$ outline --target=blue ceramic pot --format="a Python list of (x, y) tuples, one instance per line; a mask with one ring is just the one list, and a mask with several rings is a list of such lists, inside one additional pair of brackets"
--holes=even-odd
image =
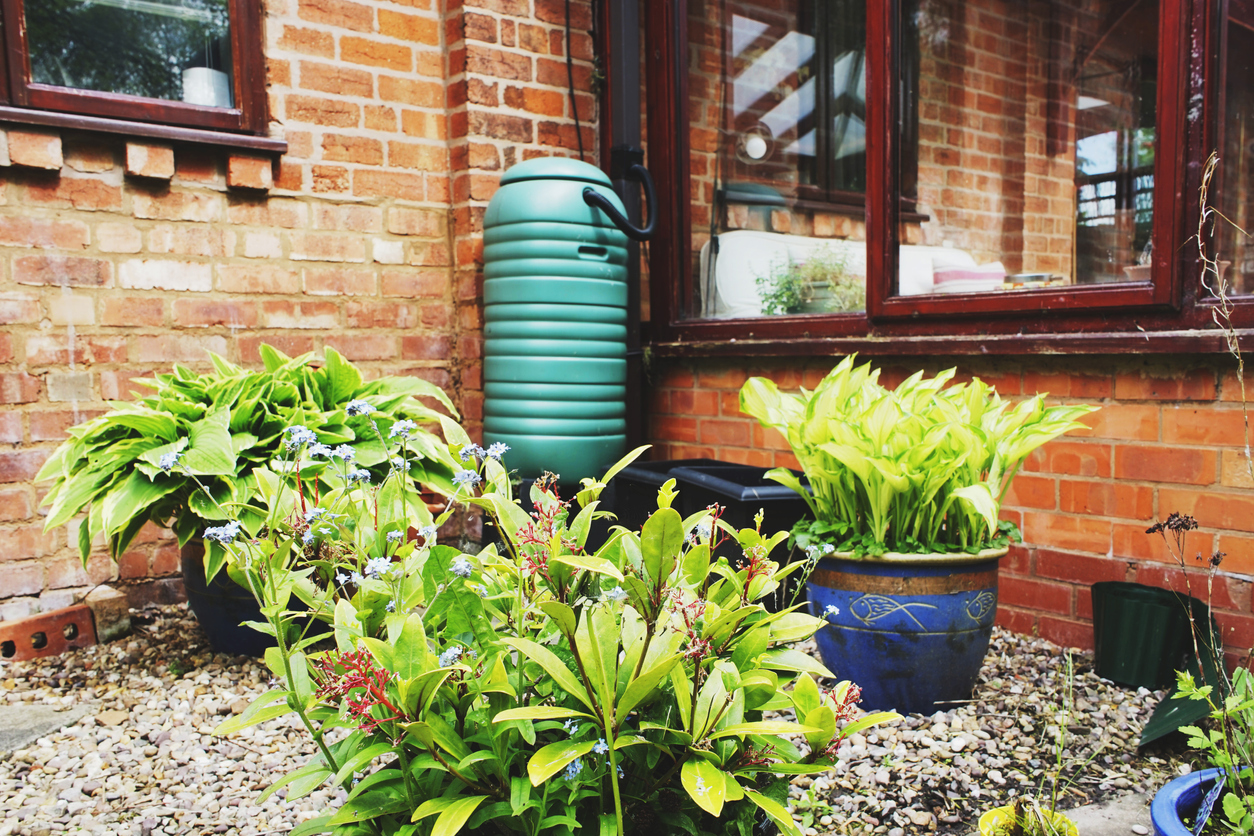
[(1193, 818), (1207, 793), (1213, 788), (1221, 772), (1217, 767), (1191, 773), (1172, 780), (1156, 793), (1151, 804), (1151, 817), (1156, 836), (1192, 836), (1190, 828), (1183, 823), (1184, 817)]
[[(808, 580), (810, 613), (829, 622), (815, 635), (824, 664), (841, 679), (850, 679), (862, 688), (862, 708), (926, 714), (946, 708), (951, 703), (970, 698), (987, 649), (996, 612), (998, 560), (1008, 551), (1004, 548), (973, 555), (895, 555), (857, 559), (842, 554), (822, 558)], [(840, 611), (834, 615), (827, 610), (832, 605)]]

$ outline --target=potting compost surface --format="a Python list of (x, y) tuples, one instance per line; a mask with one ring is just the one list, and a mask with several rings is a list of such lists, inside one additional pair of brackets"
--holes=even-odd
[[(280, 775), (303, 764), (313, 751), (294, 717), (275, 719), (226, 738), (214, 737), (213, 728), (267, 690), (270, 674), (258, 660), (211, 654), (195, 620), (182, 605), (135, 611), (132, 637), (48, 659), (0, 665), (0, 712), (18, 706), (49, 706), (74, 720), (73, 708), (89, 708), (78, 720), (0, 758), (0, 835), (45, 836), (60, 832), (144, 836), (227, 833), (242, 836), (281, 834), (345, 797), (343, 791), (324, 788), (289, 804), (280, 792), (259, 806), (256, 795)], [(974, 700), (950, 711), (910, 717), (845, 741), (838, 764), (827, 773), (793, 780), (793, 811), (807, 833), (969, 833), (981, 812), (1042, 785), (1059, 760), (1053, 741), (1065, 692), (1064, 653), (1054, 644), (996, 630)], [(1187, 766), (1184, 752), (1161, 745), (1138, 754), (1135, 747), (1142, 727), (1162, 693), (1122, 688), (1095, 677), (1089, 655), (1075, 654), (1075, 711), (1068, 723), (1069, 746), (1062, 754), (1063, 774), (1074, 778), (1059, 806), (1070, 807), (1136, 792), (1152, 792)]]

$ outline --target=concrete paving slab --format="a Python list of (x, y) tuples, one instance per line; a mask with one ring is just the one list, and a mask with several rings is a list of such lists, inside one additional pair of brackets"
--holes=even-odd
[(1145, 828), (1144, 833), (1153, 833), (1153, 828), (1150, 816), (1151, 794), (1132, 794), (1115, 799), (1066, 811), (1067, 815), (1076, 823), (1079, 833), (1083, 836), (1132, 836), (1136, 831), (1131, 828), (1138, 826)]
[(39, 738), (75, 723), (84, 716), (95, 710), (96, 706), (89, 704), (81, 704), (59, 712), (49, 705), (17, 704), (0, 705), (0, 752), (11, 752), (28, 746)]

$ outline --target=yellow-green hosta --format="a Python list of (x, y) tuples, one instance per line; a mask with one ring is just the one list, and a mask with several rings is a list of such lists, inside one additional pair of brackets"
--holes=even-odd
[(809, 490), (786, 468), (773, 469), (767, 476), (798, 491), (808, 502), (816, 525), (805, 523), (806, 535), (858, 553), (978, 551), (997, 544), (1000, 502), (1024, 458), (1040, 445), (1081, 425), (1075, 419), (1098, 408), (1090, 405), (1045, 406), (1042, 394), (1013, 405), (980, 380), (947, 386), (956, 372), (952, 368), (928, 379), (919, 371), (890, 391), (878, 383), (879, 372), (849, 356), (827, 375), (812, 392), (785, 393), (767, 378), (754, 377), (742, 386), (741, 410), (785, 435), (809, 482)]

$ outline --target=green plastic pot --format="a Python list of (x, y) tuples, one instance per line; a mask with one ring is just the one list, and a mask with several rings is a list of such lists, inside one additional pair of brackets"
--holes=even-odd
[(1173, 591), (1134, 583), (1113, 581), (1092, 584), (1092, 592), (1096, 673), (1101, 677), (1126, 686), (1158, 689), (1170, 686), (1175, 680), (1175, 671), (1183, 669), (1186, 653), (1192, 651), (1190, 606), (1201, 624), (1206, 622), (1206, 608), (1204, 602)]

